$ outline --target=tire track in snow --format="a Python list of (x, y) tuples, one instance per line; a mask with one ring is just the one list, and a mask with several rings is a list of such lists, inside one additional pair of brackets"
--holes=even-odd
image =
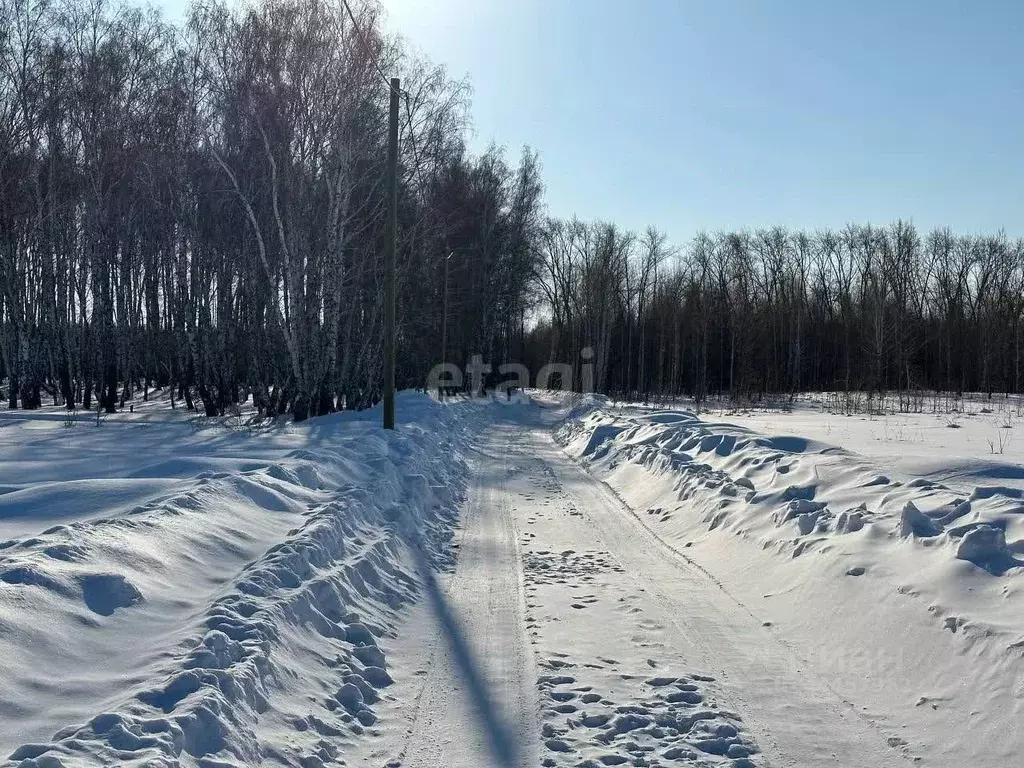
[(850, 766), (888, 768), (912, 763), (913, 759), (889, 745), (885, 735), (824, 682), (811, 674), (810, 668), (753, 617), (750, 611), (732, 598), (720, 599), (727, 594), (704, 569), (696, 567), (637, 520), (631, 509), (612, 491), (564, 453), (550, 435), (535, 433), (536, 450), (577, 498), (579, 507), (643, 591), (657, 600), (682, 639), (711, 667), (719, 671), (721, 684), (731, 702), (743, 713), (772, 765)]
[[(475, 462), (474, 481), (464, 508), (456, 571), (441, 585), (431, 573), (422, 571), (429, 603), (418, 607), (399, 631), (399, 639), (388, 655), (406, 661), (404, 673), (396, 673), (399, 685), (421, 676), (424, 680), (407, 711), (394, 710), (392, 728), (399, 728), (404, 716), (406, 730), (384, 765), (427, 768), (443, 765), (452, 768), (478, 768), (485, 765), (500, 768), (536, 766), (536, 702), (533, 688), (534, 662), (525, 633), (522, 567), (506, 484), (509, 434), (500, 424), (493, 428)], [(409, 663), (418, 668), (409, 675)]]

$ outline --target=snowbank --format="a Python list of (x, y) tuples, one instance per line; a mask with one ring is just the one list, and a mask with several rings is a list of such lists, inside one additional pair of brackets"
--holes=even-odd
[(1018, 434), (1024, 406), (1020, 399), (988, 398), (979, 395), (949, 404), (934, 404), (924, 413), (846, 413), (832, 411), (819, 395), (808, 394), (798, 398), (783, 411), (752, 408), (717, 412), (709, 418), (722, 419), (763, 432), (775, 433), (783, 430), (823, 441), (873, 458), (890, 471), (913, 477), (922, 477), (964, 488), (991, 484), (1024, 488), (1024, 442)]
[(468, 472), (461, 452), (487, 417), (488, 406), (465, 402), (442, 405), (423, 396), (403, 394), (398, 401), (399, 431), (384, 434), (374, 412), (331, 416), (250, 434), (155, 419), (110, 420), (63, 429), (57, 421), (6, 414), (0, 444), (5, 460), (0, 472), (0, 536), (0, 602), (0, 747), (22, 768), (87, 765), (243, 765), (272, 758), (286, 765), (318, 765), (337, 756), (338, 745), (374, 726), (374, 706), (390, 682), (386, 659), (376, 644), (420, 587), (408, 546), (422, 547), (439, 567), (449, 560), (448, 544)]
[(725, 422), (704, 421), (691, 412), (617, 409), (593, 401), (569, 413), (555, 435), (569, 453), (610, 486), (654, 534), (721, 585), (724, 598), (742, 603), (866, 717), (891, 717), (903, 731), (908, 757), (922, 743), (939, 744), (943, 760), (964, 759), (972, 765), (1009, 765), (1019, 758), (1024, 739), (1016, 725), (1024, 711), (1024, 507), (1021, 489), (994, 485), (957, 488), (922, 477), (896, 475), (882, 462), (803, 436), (761, 433)]

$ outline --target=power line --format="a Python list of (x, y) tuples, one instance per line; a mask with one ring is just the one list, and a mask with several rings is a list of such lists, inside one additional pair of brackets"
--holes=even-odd
[[(361, 29), (347, 0), (341, 1), (352, 23), (357, 35), (362, 43), (370, 59), (372, 65), (380, 77), (390, 90), (393, 86), (391, 81), (380, 67), (366, 37)], [(423, 180), (419, 153), (416, 142), (411, 110), (409, 92), (399, 88), (400, 95), (404, 96), (408, 126), (410, 131), (410, 138), (416, 175), (422, 187)]]
[(359, 38), (363, 45), (370, 59), (372, 65), (389, 89), (392, 87), (391, 81), (384, 73), (377, 62), (374, 52), (371, 48), (357, 21), (347, 0), (342, 0), (343, 4)]

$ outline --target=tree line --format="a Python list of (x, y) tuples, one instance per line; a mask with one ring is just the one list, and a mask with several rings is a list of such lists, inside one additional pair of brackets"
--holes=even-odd
[(579, 361), (582, 348), (595, 349), (597, 389), (630, 398), (685, 395), (698, 399), (725, 395), (744, 400), (809, 391), (913, 392), (927, 389), (954, 392), (1021, 392), (1024, 385), (1024, 240), (1012, 240), (1002, 233), (989, 236), (957, 235), (941, 227), (922, 236), (911, 222), (898, 220), (886, 227), (850, 224), (841, 230), (789, 231), (782, 227), (699, 234), (683, 248), (672, 248), (655, 228), (638, 235), (605, 223), (585, 223), (575, 219), (547, 223), (540, 260), (539, 281), (549, 313), (530, 335), (535, 359)]
[[(331, 0), (262, 0), (251, 5), (207, 0), (194, 4), (181, 24), (172, 24), (157, 11), (92, 0), (0, 0), (0, 375), (9, 407), (38, 408), (46, 398), (73, 408), (115, 410), (136, 394), (169, 387), (172, 397), (213, 416), (250, 397), (262, 414), (290, 413), (297, 419), (342, 408), (362, 408), (380, 398), (386, 138), (390, 87), (384, 73), (402, 77), (399, 189), (398, 295), (399, 385), (411, 386), (438, 356), (442, 324), (452, 329), (452, 348), (470, 347), (489, 355), (507, 355), (522, 331), (530, 277), (527, 261), (542, 202), (538, 163), (528, 149), (512, 164), (499, 147), (474, 156), (466, 148), (470, 90), (382, 29), (380, 6), (367, 0), (352, 0), (347, 7)], [(442, 318), (443, 267), (450, 252), (448, 316)]]
[(175, 24), (154, 11), (95, 0), (0, 0), (0, 389), (10, 408), (37, 408), (45, 402), (110, 412), (159, 388), (190, 407), (215, 416), (250, 398), (262, 415), (291, 414), (294, 418), (371, 405), (380, 398), (384, 278), (386, 137), (390, 74), (402, 77), (398, 210), (398, 385), (421, 386), (437, 362), (523, 362), (535, 373), (548, 362), (573, 366), (592, 365), (597, 389), (630, 398), (680, 395), (747, 399), (812, 390), (1021, 392), (1024, 306), (1024, 242), (1003, 235), (957, 235), (945, 228), (922, 234), (908, 221), (809, 232), (772, 228), (700, 234), (677, 246), (655, 227), (637, 234), (610, 223), (545, 217), (540, 160), (529, 148), (513, 161), (497, 146), (475, 155), (467, 149), (471, 89), (384, 31), (380, 5), (370, 0), (318, 0), (199, 1)]

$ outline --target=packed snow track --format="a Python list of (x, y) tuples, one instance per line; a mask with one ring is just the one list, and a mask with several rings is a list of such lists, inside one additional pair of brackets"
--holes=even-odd
[(869, 719), (832, 691), (745, 609), (727, 596), (709, 576), (655, 538), (609, 489), (582, 470), (551, 438), (551, 415), (534, 405), (504, 408), (474, 455), (472, 487), (463, 514), (456, 571), (441, 581), (435, 601), (418, 607), (388, 649), (388, 657), (404, 660), (392, 695), (415, 706), (395, 708), (382, 740), (357, 764), (426, 767), (631, 765), (816, 766), (899, 766), (912, 764)]

